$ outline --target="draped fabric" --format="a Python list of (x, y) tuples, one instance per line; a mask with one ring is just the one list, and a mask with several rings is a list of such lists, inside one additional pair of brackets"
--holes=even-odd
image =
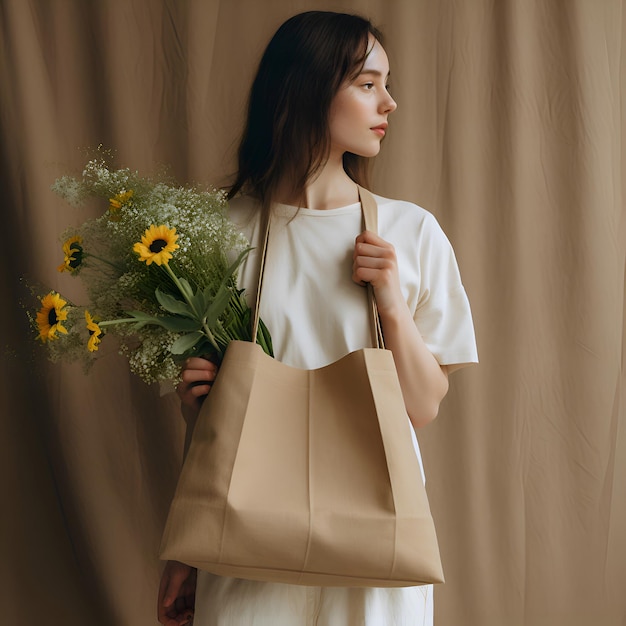
[(392, 69), (392, 91), (399, 105), (374, 168), (373, 192), (416, 202), (435, 214), (453, 244), (473, 310), (481, 364), (455, 373), (436, 422), (419, 432), (447, 581), (435, 590), (436, 626), (619, 626), (626, 622), (626, 418), (624, 406), (624, 284), (626, 224), (623, 202), (624, 148), (624, 3), (620, 0), (364, 0), (360, 1), (240, 0), (1, 0), (0, 5), (0, 145), (3, 236), (0, 403), (0, 605), (5, 623), (115, 626), (156, 624), (156, 595), (161, 566), (156, 550), (182, 458), (184, 427), (176, 398), (139, 381), (111, 343), (88, 376), (75, 364), (49, 364), (36, 344), (21, 305), (24, 276), (79, 298), (80, 284), (55, 270), (62, 258), (58, 235), (90, 214), (70, 207), (49, 190), (56, 177), (83, 167), (86, 149), (101, 144), (116, 151), (118, 164), (147, 173), (165, 163), (181, 183), (196, 181), (223, 184), (232, 172), (248, 87), (262, 48), (281, 21), (310, 8), (363, 12), (384, 30)]

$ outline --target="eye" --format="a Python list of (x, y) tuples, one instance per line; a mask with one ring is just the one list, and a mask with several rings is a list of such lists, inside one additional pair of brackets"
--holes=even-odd
[(391, 86), (388, 82), (385, 86), (385, 88), (387, 91), (387, 92), (391, 93)]
[(369, 90), (373, 89), (374, 85), (374, 83), (372, 82), (368, 82), (364, 84), (363, 83), (363, 87), (368, 90)]

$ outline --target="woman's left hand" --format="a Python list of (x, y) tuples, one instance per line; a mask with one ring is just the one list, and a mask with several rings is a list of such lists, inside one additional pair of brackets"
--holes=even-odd
[(363, 286), (370, 283), (374, 289), (378, 308), (381, 317), (393, 314), (398, 314), (402, 307), (406, 308), (406, 304), (400, 288), (400, 284), (396, 254), (393, 245), (370, 231), (364, 231), (356, 238), (353, 256), (353, 268), (352, 279), (358, 284)]

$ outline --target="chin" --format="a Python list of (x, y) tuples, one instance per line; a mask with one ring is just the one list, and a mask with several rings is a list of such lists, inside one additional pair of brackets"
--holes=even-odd
[(381, 147), (379, 142), (376, 146), (373, 146), (366, 149), (365, 148), (358, 150), (352, 150), (353, 153), (359, 156), (366, 158), (371, 158), (376, 156), (379, 154)]

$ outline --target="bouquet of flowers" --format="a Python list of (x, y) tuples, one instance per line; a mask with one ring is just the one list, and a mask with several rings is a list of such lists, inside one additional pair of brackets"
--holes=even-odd
[[(75, 304), (53, 290), (41, 296), (39, 311), (30, 317), (39, 339), (46, 345), (52, 360), (81, 358), (87, 367), (97, 357), (100, 345), (109, 333), (119, 339), (120, 352), (128, 358), (130, 369), (148, 383), (177, 379), (181, 362), (191, 356), (207, 356), (219, 362), (231, 339), (251, 340), (251, 311), (236, 280), (238, 268), (250, 250), (249, 243), (226, 216), (226, 196), (222, 191), (176, 186), (169, 182), (142, 177), (128, 169), (111, 169), (101, 155), (86, 164), (81, 179), (63, 175), (51, 188), (74, 206), (91, 197), (102, 199), (105, 208), (104, 213), (62, 233), (63, 262), (57, 269), (81, 277), (87, 296), (87, 304)], [(256, 340), (268, 354), (272, 355), (271, 337), (261, 321)]]

